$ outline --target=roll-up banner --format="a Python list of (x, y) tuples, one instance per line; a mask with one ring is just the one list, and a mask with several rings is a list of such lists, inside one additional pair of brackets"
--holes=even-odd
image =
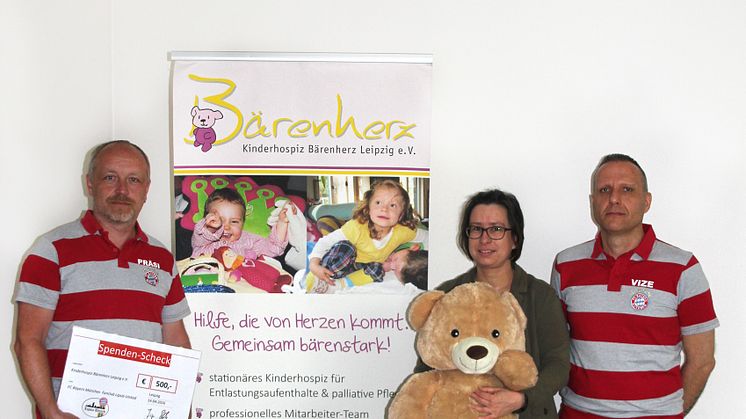
[[(175, 217), (174, 250), (180, 275), (193, 314), (184, 320), (194, 348), (203, 352), (192, 408), (194, 418), (382, 418), (390, 398), (415, 365), (414, 334), (406, 322), (406, 308), (413, 297), (427, 287), (431, 113), (431, 55), (349, 54), (171, 52), (171, 126)], [(311, 272), (309, 259), (317, 263)]]

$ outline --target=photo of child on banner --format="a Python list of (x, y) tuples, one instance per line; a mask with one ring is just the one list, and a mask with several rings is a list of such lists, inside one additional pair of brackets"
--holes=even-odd
[(308, 244), (309, 256), (308, 271), (295, 274), (294, 291), (319, 294), (342, 293), (348, 294), (375, 293), (414, 295), (427, 288), (427, 253), (428, 231), (414, 211), (408, 193), (399, 182), (391, 179), (376, 180), (358, 203), (340, 204), (352, 212), (345, 222), (333, 215), (320, 215), (315, 223), (321, 238)]
[[(306, 206), (304, 200), (296, 194), (305, 195), (305, 177), (276, 176), (266, 180), (274, 183), (259, 185), (252, 177), (212, 176), (187, 176), (176, 179), (177, 196), (175, 201), (177, 224), (176, 234), (178, 266), (185, 292), (211, 292), (280, 293), (292, 283), (292, 274), (306, 267), (307, 222), (303, 212)], [(294, 189), (288, 194), (281, 186)]]

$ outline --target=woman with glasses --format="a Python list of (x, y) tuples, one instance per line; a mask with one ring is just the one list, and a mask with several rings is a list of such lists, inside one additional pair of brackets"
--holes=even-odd
[[(561, 304), (554, 291), (547, 283), (527, 273), (516, 263), (521, 253), (524, 239), (524, 219), (519, 203), (514, 195), (495, 189), (480, 192), (470, 197), (465, 203), (462, 211), (458, 239), (459, 249), (475, 264), (471, 269), (455, 278), (441, 284), (437, 289), (448, 292), (458, 285), (478, 281), (487, 283), (499, 291), (509, 291), (515, 296), (527, 317), (526, 340), (526, 350), (533, 358), (539, 370), (539, 378), (535, 387), (522, 392), (490, 387), (481, 388), (471, 395), (474, 410), (481, 416), (494, 418), (513, 413), (519, 413), (521, 419), (530, 418), (557, 418), (553, 395), (566, 384), (569, 371), (569, 339)], [(420, 361), (414, 371), (419, 372), (431, 369)]]

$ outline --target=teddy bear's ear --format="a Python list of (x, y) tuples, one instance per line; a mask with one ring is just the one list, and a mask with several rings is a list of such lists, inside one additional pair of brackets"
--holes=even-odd
[(221, 119), (223, 118), (223, 114), (219, 111), (217, 111), (217, 110), (213, 112), (213, 116), (215, 120)]
[(510, 292), (507, 291), (503, 293), (503, 298), (507, 299), (514, 311), (520, 325), (520, 330), (525, 330), (527, 323), (527, 319), (523, 311), (518, 302), (515, 298)]
[(194, 106), (191, 111), (191, 115), (194, 116), (195, 116), (199, 109), (197, 106)]
[(440, 300), (445, 294), (443, 291), (428, 291), (417, 296), (410, 305), (408, 311), (408, 320), (414, 331), (419, 329), (423, 326), (436, 302)]

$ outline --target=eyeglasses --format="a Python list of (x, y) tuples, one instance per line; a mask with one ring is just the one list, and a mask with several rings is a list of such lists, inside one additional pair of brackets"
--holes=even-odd
[(513, 229), (495, 225), (496, 226), (483, 227), (472, 225), (466, 228), (466, 232), (467, 236), (471, 239), (480, 239), (485, 231), (488, 237), (492, 240), (500, 240), (504, 238), (507, 231), (511, 231)]

